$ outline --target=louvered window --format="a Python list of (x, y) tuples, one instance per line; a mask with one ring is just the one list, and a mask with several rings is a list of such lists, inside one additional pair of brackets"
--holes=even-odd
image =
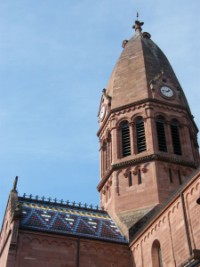
[(159, 151), (167, 152), (166, 138), (165, 133), (164, 118), (160, 117), (158, 117), (156, 121), (157, 136), (158, 140), (158, 147)]
[(136, 121), (136, 130), (137, 146), (137, 153), (140, 153), (146, 150), (146, 144), (145, 133), (144, 122), (142, 118), (138, 118)]
[(171, 124), (171, 130), (172, 142), (173, 146), (174, 154), (181, 155), (182, 155), (181, 145), (180, 141), (179, 128), (178, 123), (175, 119)]
[(122, 151), (122, 157), (125, 157), (131, 154), (130, 137), (130, 133), (129, 126), (127, 121), (126, 121), (121, 124), (121, 135)]

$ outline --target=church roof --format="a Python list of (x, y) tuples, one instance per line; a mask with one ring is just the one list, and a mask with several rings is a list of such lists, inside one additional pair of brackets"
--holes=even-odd
[[(113, 71), (106, 89), (106, 93), (112, 98), (111, 105), (111, 110), (148, 99), (152, 99), (151, 85), (156, 83), (159, 79), (164, 84), (170, 85), (180, 93), (180, 100), (172, 102), (181, 106), (189, 111), (189, 107), (186, 98), (177, 78), (168, 60), (165, 55), (161, 50), (151, 39), (151, 35), (146, 32), (142, 32), (141, 26), (137, 27), (135, 35), (129, 40), (123, 41), (123, 50)], [(136, 26), (144, 24), (136, 20)]]
[(107, 212), (101, 210), (88, 208), (78, 207), (74, 205), (66, 204), (54, 203), (46, 201), (39, 200), (22, 197), (19, 197), (19, 203), (22, 209), (22, 217), (20, 221), (20, 229), (30, 230), (34, 231), (55, 233), (56, 234), (69, 235), (102, 240), (115, 242), (120, 243), (127, 243), (127, 241), (123, 235), (120, 232), (118, 228), (107, 213)]

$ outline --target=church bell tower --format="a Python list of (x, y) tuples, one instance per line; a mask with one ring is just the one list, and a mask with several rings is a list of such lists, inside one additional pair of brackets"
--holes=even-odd
[(167, 200), (199, 165), (199, 156), (197, 138), (198, 129), (193, 119), (188, 103), (181, 86), (167, 58), (157, 45), (151, 39), (151, 34), (142, 31), (142, 22), (136, 20), (134, 25), (135, 33), (131, 39), (123, 42), (123, 50), (109, 80), (107, 87), (103, 91), (100, 103), (99, 114), (99, 128), (98, 135), (100, 142), (101, 174), (101, 179), (98, 185), (101, 201), (101, 205), (113, 217), (124, 232), (147, 213)]

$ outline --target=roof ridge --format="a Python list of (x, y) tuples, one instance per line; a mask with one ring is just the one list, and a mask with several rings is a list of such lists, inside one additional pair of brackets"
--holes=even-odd
[(91, 204), (89, 206), (87, 203), (75, 202), (76, 201), (70, 202), (69, 200), (65, 201), (63, 199), (59, 200), (57, 198), (45, 197), (44, 196), (40, 197), (37, 195), (35, 195), (35, 196), (31, 194), (29, 195), (24, 193), (23, 196), (20, 196), (18, 197), (19, 201), (23, 202), (29, 202), (41, 204), (56, 206), (66, 208), (74, 208), (82, 210), (89, 211), (97, 212), (97, 211), (101, 213), (108, 213), (102, 208), (101, 208), (97, 205), (95, 205), (95, 206)]

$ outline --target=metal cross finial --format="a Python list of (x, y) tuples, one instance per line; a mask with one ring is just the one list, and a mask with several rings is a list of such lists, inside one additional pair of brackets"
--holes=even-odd
[(136, 33), (141, 33), (142, 31), (142, 27), (141, 27), (144, 23), (139, 21), (138, 19), (139, 17), (139, 12), (136, 13), (137, 20), (136, 18), (135, 25), (132, 27), (135, 29)]
[(136, 20), (135, 23), (136, 24), (132, 27), (135, 29), (136, 33), (137, 31), (140, 32), (142, 31), (142, 27), (141, 26), (145, 23), (138, 21), (140, 20)]

